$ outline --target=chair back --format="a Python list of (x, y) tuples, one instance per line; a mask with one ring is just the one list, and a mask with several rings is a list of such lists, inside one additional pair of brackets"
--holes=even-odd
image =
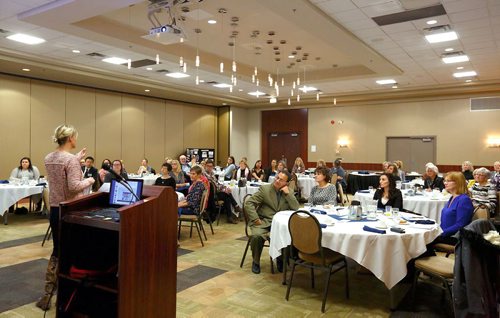
[(200, 215), (205, 212), (208, 204), (208, 190), (204, 190), (200, 201), (200, 206), (199, 213)]
[(306, 254), (314, 254), (322, 252), (321, 242), (322, 234), (320, 225), (316, 218), (306, 211), (299, 210), (295, 212), (290, 216), (288, 224), (289, 231), (291, 238), (291, 245), (296, 248), (300, 252)]
[(339, 198), (339, 202), (341, 206), (344, 206), (344, 202), (345, 202), (343, 189), (342, 185), (338, 182), (335, 183), (335, 184), (337, 192)]
[(298, 179), (296, 174), (292, 172), (290, 172), (291, 176), (291, 179), (288, 184), (288, 187), (291, 192), (294, 193), (298, 191)]
[(331, 175), (331, 178), (330, 183), (335, 185), (337, 183), (337, 179), (338, 175), (335, 173)]
[(472, 221), (474, 221), (480, 219), (488, 219), (489, 217), (489, 211), (487, 208), (477, 207), (477, 209), (476, 207), (472, 216)]

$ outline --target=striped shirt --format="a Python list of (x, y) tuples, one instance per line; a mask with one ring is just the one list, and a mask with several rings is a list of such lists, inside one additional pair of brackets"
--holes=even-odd
[(489, 182), (482, 186), (477, 182), (469, 189), (471, 193), (471, 198), (473, 205), (475, 208), (481, 205), (487, 206), (485, 207), (490, 211), (490, 215), (494, 215), (497, 202), (496, 195), (496, 190), (494, 185)]

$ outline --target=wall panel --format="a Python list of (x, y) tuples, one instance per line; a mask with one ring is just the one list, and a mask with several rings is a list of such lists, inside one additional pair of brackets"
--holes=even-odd
[[(12, 77), (0, 77), (0, 148), (3, 152), (0, 156), (0, 179), (4, 179), (8, 178), (12, 169), (18, 166), (21, 158), (25, 156), (31, 156), (30, 151), (30, 124), (31, 120), (30, 103), (30, 81), (26, 79), (20, 79)], [(43, 166), (43, 162), (32, 162), (37, 166)]]
[(54, 130), (58, 126), (66, 123), (65, 104), (65, 86), (60, 84), (56, 84), (38, 81), (31, 81), (31, 159), (38, 167), (42, 175), (45, 175), (44, 159), (47, 154), (55, 149), (57, 145), (53, 141)]
[(77, 130), (79, 134), (78, 139), (78, 152), (82, 147), (87, 147), (87, 156), (92, 156), (96, 160), (96, 146), (95, 148), (96, 137), (95, 133), (96, 129), (96, 103), (95, 105), (96, 95), (95, 90), (75, 87), (68, 87), (66, 90), (66, 122), (74, 126)]
[(190, 106), (186, 106), (184, 109), (184, 148), (191, 147), (195, 148), (198, 147), (212, 147), (215, 143), (215, 129), (216, 125), (215, 120), (215, 112), (213, 108)]
[(144, 133), (145, 138), (144, 145), (145, 157), (148, 158), (149, 164), (159, 172), (161, 165), (164, 161), (165, 155), (165, 102), (160, 100), (147, 99), (145, 102), (144, 117), (145, 128)]
[(116, 94), (104, 92), (96, 92), (96, 155), (97, 165), (98, 167), (104, 158), (112, 160), (122, 158), (122, 141), (121, 132), (122, 114), (121, 110), (122, 102), (122, 98), (120, 94)]
[(167, 102), (165, 108), (165, 157), (176, 158), (178, 159), (179, 154), (185, 152), (184, 141), (184, 122), (183, 118), (184, 114), (184, 107), (177, 103)]
[(144, 132), (145, 128), (144, 109), (144, 99), (136, 97), (131, 97), (124, 95), (122, 98), (122, 159), (129, 173), (136, 172), (144, 156), (145, 133)]

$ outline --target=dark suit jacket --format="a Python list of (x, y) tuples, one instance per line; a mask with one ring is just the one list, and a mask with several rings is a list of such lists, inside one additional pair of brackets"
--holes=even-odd
[(429, 178), (425, 179), (424, 188), (427, 189), (429, 188), (433, 190), (434, 189), (439, 189), (441, 192), (444, 188), (444, 180), (442, 177), (436, 176), (437, 177), (433, 180), (432, 180)]
[(98, 190), (100, 186), (98, 171), (95, 167), (91, 167), (85, 174), (86, 167), (84, 166), (82, 167), (82, 171), (84, 174), (84, 176), (82, 177), (86, 178), (93, 177), (95, 181), (92, 187), (92, 191), (94, 191), (94, 192)]

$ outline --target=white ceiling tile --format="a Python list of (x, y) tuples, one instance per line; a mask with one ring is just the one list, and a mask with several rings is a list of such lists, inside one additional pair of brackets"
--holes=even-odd
[(492, 48), (496, 47), (495, 43), (491, 41), (486, 41), (486, 42), (468, 43), (464, 43), (464, 47), (466, 51), (470, 49), (477, 49), (488, 48)]
[(473, 10), (478, 8), (482, 8), (487, 6), (487, 1), (485, 0), (460, 0), (462, 1), (457, 1), (444, 4), (445, 9), (448, 14), (450, 14), (460, 12)]
[(378, 27), (376, 23), (372, 20), (368, 18), (364, 18), (364, 19), (355, 20), (343, 22), (344, 27), (345, 27), (350, 30), (353, 31), (361, 29), (372, 28)]
[(350, 22), (368, 19), (366, 15), (361, 11), (357, 9), (353, 10), (350, 10), (342, 12), (334, 13), (334, 16), (336, 20), (343, 23), (344, 22)]
[(369, 17), (374, 17), (403, 12), (404, 8), (402, 7), (400, 2), (396, 0), (392, 0), (394, 1), (391, 1), (379, 4), (363, 7), (360, 9)]
[(473, 20), (484, 19), (489, 17), (487, 7), (476, 9), (452, 14), (448, 14), (448, 15), (453, 23), (457, 23), (467, 21)]
[(328, 1), (323, 1), (317, 4), (319, 8), (327, 13), (338, 12), (346, 11), (356, 9), (358, 8), (349, 0), (326, 0)]
[(360, 8), (364, 7), (369, 6), (386, 3), (394, 1), (392, 0), (352, 0), (352, 1), (356, 6)]

